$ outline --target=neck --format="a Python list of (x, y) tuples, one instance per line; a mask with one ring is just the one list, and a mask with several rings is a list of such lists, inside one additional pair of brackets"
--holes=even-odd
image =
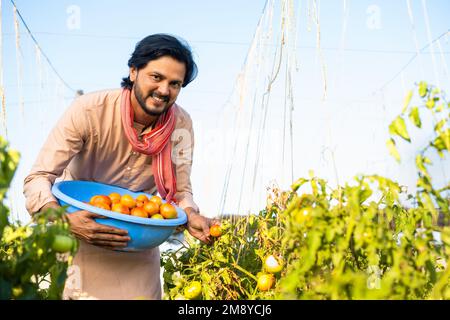
[(143, 111), (139, 104), (137, 100), (133, 89), (131, 92), (131, 107), (133, 108), (134, 116), (134, 121), (145, 126), (146, 127), (148, 127), (155, 124), (158, 118), (158, 116), (153, 116), (149, 115)]

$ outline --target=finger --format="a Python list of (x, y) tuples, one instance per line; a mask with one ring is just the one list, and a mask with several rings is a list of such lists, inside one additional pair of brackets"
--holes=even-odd
[(128, 235), (128, 231), (123, 229), (115, 228), (117, 227), (106, 226), (102, 224), (98, 224), (97, 222), (97, 225), (96, 232), (101, 233), (113, 234), (124, 235)]
[(131, 240), (132, 239), (128, 236), (121, 236), (109, 233), (96, 233), (92, 238), (92, 239), (97, 240), (116, 241), (123, 242), (127, 242)]
[(203, 230), (196, 229), (189, 226), (188, 225), (188, 230), (190, 234), (202, 242), (207, 244), (211, 241), (210, 240), (205, 234)]
[(91, 218), (106, 218), (106, 217), (89, 211), (85, 210), (79, 210), (81, 211), (77, 211), (85, 215), (86, 217)]

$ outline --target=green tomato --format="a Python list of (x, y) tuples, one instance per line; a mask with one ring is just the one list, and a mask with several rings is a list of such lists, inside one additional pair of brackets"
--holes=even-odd
[(18, 297), (22, 295), (23, 291), (23, 290), (20, 286), (18, 287), (14, 287), (12, 290), (12, 292), (13, 296), (17, 298)]
[(267, 272), (272, 273), (276, 273), (280, 272), (283, 268), (283, 261), (281, 258), (277, 258), (273, 255), (268, 255), (270, 256), (267, 256), (264, 262), (264, 267)]
[(56, 251), (62, 253), (70, 251), (73, 248), (75, 240), (72, 237), (64, 235), (56, 235), (52, 244), (52, 249)]
[(294, 211), (294, 217), (293, 217), (295, 222), (301, 225), (305, 225), (306, 227), (310, 227), (312, 226), (312, 222), (313, 208), (311, 207), (305, 207), (298, 210)]
[(188, 299), (192, 300), (195, 299), (200, 296), (202, 288), (201, 285), (202, 284), (198, 281), (192, 281), (184, 290), (184, 296)]

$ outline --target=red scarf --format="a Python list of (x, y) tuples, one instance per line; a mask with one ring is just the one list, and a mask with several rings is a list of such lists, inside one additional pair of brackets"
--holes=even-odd
[(121, 115), (123, 128), (128, 139), (132, 146), (133, 150), (145, 154), (152, 156), (152, 169), (158, 191), (161, 196), (169, 203), (174, 200), (174, 195), (176, 191), (176, 180), (171, 155), (171, 146), (170, 139), (175, 127), (175, 114), (176, 104), (174, 104), (163, 114), (159, 117), (154, 128), (143, 136), (142, 141), (139, 141), (136, 130), (133, 126), (134, 114), (131, 104), (131, 90), (127, 89), (123, 89), (121, 97)]

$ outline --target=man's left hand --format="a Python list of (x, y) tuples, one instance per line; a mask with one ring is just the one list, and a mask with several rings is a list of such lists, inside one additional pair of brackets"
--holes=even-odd
[(210, 234), (210, 227), (215, 224), (220, 224), (219, 220), (215, 219), (211, 219), (201, 215), (190, 208), (186, 208), (185, 210), (188, 216), (187, 229), (190, 234), (201, 241), (208, 244), (212, 242)]

